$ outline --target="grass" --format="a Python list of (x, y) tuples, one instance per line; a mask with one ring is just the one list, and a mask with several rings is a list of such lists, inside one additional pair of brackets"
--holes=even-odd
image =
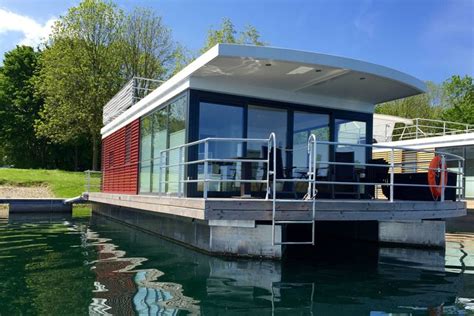
[[(3, 169), (0, 169), (0, 185), (6, 185), (27, 187), (38, 186), (49, 186), (55, 197), (62, 198), (69, 198), (77, 196), (85, 191), (85, 174), (82, 172), (74, 172), (58, 170), (30, 169), (24, 169), (7, 168)], [(100, 181), (98, 176), (92, 178), (92, 188), (98, 188)]]

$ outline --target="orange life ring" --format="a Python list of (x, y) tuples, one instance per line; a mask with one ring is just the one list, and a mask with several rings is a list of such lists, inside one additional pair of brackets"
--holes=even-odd
[[(429, 166), (428, 175), (428, 182), (430, 190), (432, 194), (433, 198), (437, 199), (441, 196), (442, 192), (441, 177), (441, 172), (437, 171), (444, 168), (444, 185), (447, 186), (447, 179), (448, 175), (447, 170), (445, 162), (443, 167), (441, 161), (441, 156), (435, 156), (431, 161)], [(439, 177), (439, 185), (437, 182), (437, 177)]]

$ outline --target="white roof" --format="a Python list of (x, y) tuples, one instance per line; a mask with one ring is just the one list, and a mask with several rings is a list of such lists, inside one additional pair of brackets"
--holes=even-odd
[(146, 97), (104, 127), (101, 132), (104, 137), (135, 119), (143, 115), (184, 90), (189, 88), (293, 103), (371, 113), (375, 104), (423, 93), (427, 89), (423, 82), (409, 75), (387, 67), (352, 59), (310, 52), (270, 47), (227, 44), (218, 44), (202, 55)]

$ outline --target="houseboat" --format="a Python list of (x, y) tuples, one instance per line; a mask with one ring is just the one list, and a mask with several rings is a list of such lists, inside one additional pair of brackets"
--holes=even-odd
[[(429, 165), (396, 161), (397, 147), (385, 147), (389, 152), (386, 158), (373, 159), (372, 152), (381, 145), (373, 143), (373, 113), (375, 104), (423, 93), (426, 88), (424, 83), (411, 76), (389, 68), (352, 59), (288, 49), (219, 43), (164, 83), (136, 77), (104, 106), (102, 136), (102, 191), (87, 193), (94, 212), (212, 254), (272, 258), (280, 258), (287, 248), (302, 245), (313, 245), (328, 239), (350, 238), (392, 243), (444, 247), (445, 219), (466, 214), (466, 205), (461, 194), (463, 182), (455, 180), (463, 177), (462, 163), (458, 169), (446, 168), (446, 162), (463, 161), (459, 155), (431, 150), (434, 161)], [(422, 170), (425, 181), (413, 183), (401, 179), (400, 174), (408, 175), (405, 163)], [(418, 190), (425, 198), (411, 198), (405, 193)]]
[[(393, 146), (405, 148), (399, 152), (398, 159), (406, 159), (410, 156), (410, 152), (417, 149), (432, 150), (429, 154), (422, 155), (418, 154), (416, 158), (417, 164), (425, 163), (433, 158), (434, 151), (440, 151), (455, 154), (465, 159), (458, 162), (463, 164), (464, 175), (462, 179), (464, 192), (461, 192), (467, 203), (467, 208), (474, 209), (474, 125), (462, 123), (420, 118), (409, 119), (393, 116), (374, 114), (373, 126), (374, 140), (379, 144), (389, 147)], [(447, 169), (457, 169), (456, 161), (447, 161)], [(383, 156), (387, 151), (380, 147), (374, 155)]]

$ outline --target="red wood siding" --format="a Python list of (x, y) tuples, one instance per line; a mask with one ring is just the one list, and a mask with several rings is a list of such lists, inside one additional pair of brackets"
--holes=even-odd
[(131, 123), (120, 129), (102, 140), (102, 192), (116, 193), (137, 194), (138, 190), (139, 138), (139, 118)]

